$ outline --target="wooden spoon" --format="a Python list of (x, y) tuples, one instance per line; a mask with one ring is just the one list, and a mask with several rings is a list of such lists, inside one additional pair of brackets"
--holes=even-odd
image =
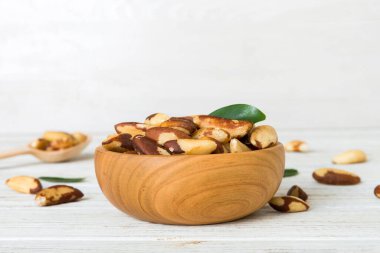
[(91, 140), (89, 136), (86, 136), (86, 141), (78, 144), (72, 147), (55, 151), (46, 151), (33, 148), (29, 145), (27, 147), (18, 149), (11, 151), (0, 153), (0, 159), (7, 158), (15, 156), (29, 154), (34, 156), (43, 162), (52, 163), (67, 161), (79, 156), (83, 150), (87, 147)]

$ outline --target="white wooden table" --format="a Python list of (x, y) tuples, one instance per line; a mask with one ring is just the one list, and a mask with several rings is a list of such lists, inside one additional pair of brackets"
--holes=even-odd
[[(152, 224), (136, 220), (117, 210), (103, 196), (96, 182), (92, 157), (94, 148), (106, 134), (95, 136), (92, 144), (80, 159), (69, 163), (53, 164), (43, 164), (28, 156), (9, 159), (0, 161), (0, 182), (17, 175), (47, 176), (86, 177), (86, 182), (71, 184), (83, 191), (86, 199), (79, 202), (43, 208), (35, 205), (32, 195), (17, 194), (0, 183), (0, 252), (56, 252), (157, 252), (225, 252), (229, 251), (242, 252), (322, 252), (380, 252), (380, 199), (374, 198), (373, 188), (380, 183), (380, 129), (362, 128), (363, 129), (307, 130), (279, 130), (282, 142), (292, 139), (300, 139), (308, 141), (313, 151), (306, 154), (287, 154), (286, 166), (297, 168), (301, 173), (297, 176), (284, 179), (277, 194), (284, 194), (294, 184), (300, 185), (309, 195), (311, 208), (308, 212), (289, 214), (279, 213), (266, 206), (254, 214), (244, 219), (224, 224), (201, 226), (173, 226)], [(348, 148), (359, 148), (365, 150), (369, 157), (369, 162), (357, 165), (335, 166), (359, 173), (363, 182), (355, 186), (330, 186), (319, 184), (312, 179), (311, 174), (315, 168), (331, 166), (330, 160), (333, 155)], [(34, 138), (31, 134), (19, 136), (0, 136), (1, 149), (19, 146)], [(45, 186), (52, 185), (44, 182)]]

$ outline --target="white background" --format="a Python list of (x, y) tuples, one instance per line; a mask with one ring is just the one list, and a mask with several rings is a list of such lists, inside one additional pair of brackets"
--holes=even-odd
[(380, 0), (289, 0), (233, 0), (140, 0), (136, 1), (108, 0), (33, 0), (15, 1), (0, 0), (0, 133), (41, 132), (47, 129), (78, 130), (95, 132), (112, 131), (113, 124), (122, 121), (139, 121), (149, 114), (160, 111), (173, 115), (207, 113), (221, 106), (233, 103), (251, 103), (262, 109), (268, 116), (268, 123), (280, 128), (325, 128), (380, 127)]

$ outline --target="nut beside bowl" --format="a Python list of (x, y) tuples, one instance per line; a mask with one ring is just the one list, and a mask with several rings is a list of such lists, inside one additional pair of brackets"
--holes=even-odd
[(95, 154), (95, 169), (98, 182), (104, 194), (113, 205), (122, 211), (138, 219), (155, 223), (187, 225), (195, 225), (221, 223), (238, 219), (247, 216), (264, 206), (273, 196), (277, 190), (283, 177), (285, 158), (283, 145), (279, 143), (274, 146), (266, 149), (246, 152), (236, 153), (201, 155), (176, 155), (172, 156), (152, 155), (140, 155), (111, 152), (101, 147), (97, 148)]

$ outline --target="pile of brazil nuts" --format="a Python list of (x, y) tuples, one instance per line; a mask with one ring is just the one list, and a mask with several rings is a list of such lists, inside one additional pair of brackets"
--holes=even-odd
[(169, 155), (184, 154), (191, 155), (214, 154), (244, 152), (254, 150), (264, 149), (276, 145), (278, 141), (277, 133), (273, 127), (267, 125), (255, 126), (251, 121), (235, 120), (206, 115), (198, 115), (182, 117), (171, 117), (162, 113), (156, 113), (147, 117), (143, 123), (131, 122), (123, 122), (115, 125), (116, 134), (111, 135), (101, 143), (106, 150), (122, 153), (145, 155)]
[(41, 150), (46, 151), (55, 151), (69, 148), (77, 145), (86, 141), (87, 140), (87, 136), (83, 133), (77, 132), (71, 134), (66, 132), (56, 131), (46, 131), (41, 138), (39, 138), (34, 141), (30, 144), (30, 147)]

